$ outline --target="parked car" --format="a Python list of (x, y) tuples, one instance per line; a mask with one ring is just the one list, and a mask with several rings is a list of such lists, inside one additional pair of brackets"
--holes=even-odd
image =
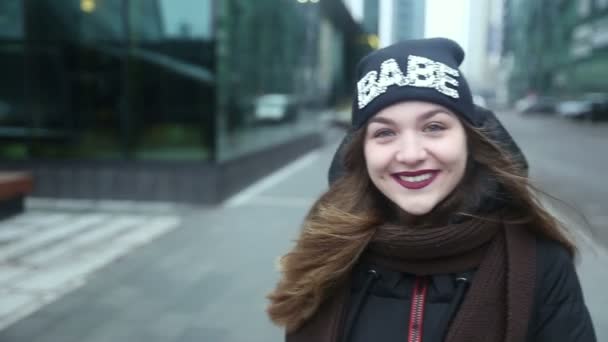
[(472, 95), (474, 104), (485, 108), (487, 107), (487, 102), (483, 96), (476, 94)]
[(558, 100), (554, 97), (548, 96), (528, 96), (524, 98), (519, 100), (515, 105), (515, 109), (518, 113), (523, 114), (550, 114), (555, 113)]
[(591, 113), (587, 119), (591, 121), (608, 121), (608, 94), (604, 93), (590, 93), (585, 95), (585, 98), (589, 100), (592, 104), (592, 109)]
[(592, 112), (593, 106), (592, 102), (584, 99), (578, 99), (576, 100), (571, 100), (560, 102), (557, 106), (556, 110), (558, 115), (562, 117), (576, 119), (581, 119), (586, 118), (590, 116)]
[(293, 96), (286, 94), (280, 94), (267, 94), (257, 97), (254, 102), (254, 121), (260, 123), (275, 123), (296, 121), (299, 109), (298, 108), (297, 102)]
[(608, 94), (598, 93), (588, 93), (578, 99), (566, 101), (559, 104), (557, 109), (558, 115), (573, 119), (592, 121), (603, 121), (608, 120)]

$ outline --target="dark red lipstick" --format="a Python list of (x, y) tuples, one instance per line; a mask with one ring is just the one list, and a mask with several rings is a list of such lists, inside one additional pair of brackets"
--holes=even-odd
[[(408, 189), (416, 190), (421, 189), (427, 186), (432, 183), (439, 173), (439, 170), (418, 170), (420, 171), (402, 172), (392, 174), (392, 177), (402, 186)], [(409, 177), (414, 177), (426, 174), (430, 174), (430, 178), (420, 181), (414, 181), (416, 182), (407, 181), (401, 178), (402, 176)]]

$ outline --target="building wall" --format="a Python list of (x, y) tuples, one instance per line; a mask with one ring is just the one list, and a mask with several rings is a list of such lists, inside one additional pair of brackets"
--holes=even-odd
[[(426, 8), (425, 4), (425, 0), (348, 0), (349, 5), (357, 15), (360, 13), (361, 17), (361, 22), (370, 42), (374, 48), (384, 47), (401, 40), (421, 38), (424, 36)], [(359, 6), (363, 12), (359, 12)]]
[(393, 20), (392, 41), (398, 41), (408, 39), (416, 39), (424, 37), (425, 19), (425, 0), (393, 0)]
[(379, 34), (380, 48), (389, 45), (401, 40), (411, 39), (415, 39), (424, 37), (426, 7), (424, 0), (384, 0), (380, 2), (380, 30)]
[[(212, 202), (255, 180), (280, 164), (319, 144), (321, 114), (341, 95), (350, 92), (355, 61), (369, 50), (369, 44), (360, 40), (363, 31), (353, 20), (341, 0), (309, 2), (265, 0), (64, 0), (2, 0), (0, 7), (0, 163), (15, 169), (33, 169), (37, 183), (45, 189), (36, 195), (65, 197), (124, 198), (176, 199), (182, 189), (166, 187), (182, 177), (193, 183), (192, 189), (209, 192), (188, 197)], [(276, 102), (260, 105), (267, 94), (288, 104), (283, 115), (272, 114)], [(120, 189), (104, 187), (108, 178)], [(79, 180), (70, 185), (70, 175), (77, 175)], [(202, 171), (197, 179), (189, 169)], [(146, 180), (133, 182), (141, 173)], [(218, 182), (203, 181), (218, 176)], [(206, 174), (208, 168), (221, 170)], [(221, 172), (229, 164), (231, 172)], [(122, 173), (122, 167), (134, 172)], [(220, 190), (213, 183), (223, 184)]]
[(378, 37), (379, 47), (381, 48), (386, 46), (392, 44), (394, 35), (394, 15), (395, 7), (394, 9), (395, 2), (392, 0), (382, 0), (379, 5), (379, 11), (380, 15)]
[(329, 20), (325, 19), (321, 22), (319, 41), (318, 55), (319, 65), (316, 76), (317, 86), (319, 90), (319, 94), (324, 97), (324, 102), (335, 102), (337, 94), (333, 94), (340, 85), (346, 83), (345, 75), (343, 71), (345, 62), (345, 49), (344, 34), (339, 31)]
[(379, 29), (379, 21), (381, 20), (380, 7), (385, 0), (363, 0), (363, 18), (362, 22), (364, 31), (369, 34), (378, 35)]
[[(320, 3), (278, 2), (271, 0), (248, 1), (178, 0), (35, 0), (4, 0), (0, 6), (0, 18), (12, 18), (0, 22), (0, 58), (3, 74), (0, 84), (0, 155), (9, 159), (47, 158), (51, 159), (174, 160), (226, 160), (277, 144), (298, 134), (307, 134), (314, 130), (315, 110), (308, 110), (312, 106), (326, 105), (335, 83), (344, 80), (342, 64), (344, 41), (339, 23), (350, 21), (336, 17), (349, 15), (346, 11), (324, 11)], [(257, 100), (266, 94), (283, 94), (304, 110), (267, 125), (256, 112)], [(321, 17), (331, 21), (334, 31), (329, 33), (329, 46), (333, 47), (330, 61), (320, 58), (319, 41)], [(333, 8), (340, 8), (341, 0), (333, 0)], [(332, 69), (330, 73), (319, 73), (320, 67)]]
[(356, 22), (361, 23), (364, 15), (364, 1), (366, 0), (343, 0), (348, 10), (353, 18)]
[[(19, 9), (22, 20), (11, 25), (20, 25), (22, 34), (12, 38), (0, 36), (0, 60), (3, 77), (0, 81), (0, 140), (0, 158), (12, 159), (99, 160), (117, 159), (140, 160), (204, 160), (214, 157), (213, 119), (215, 95), (214, 84), (214, 38), (210, 33), (206, 35), (173, 33), (166, 31), (165, 26), (178, 19), (184, 24), (204, 22), (205, 16), (194, 18), (179, 18), (160, 11), (158, 1), (113, 0), (99, 1), (5, 0), (0, 10), (4, 14)], [(205, 13), (210, 18), (211, 1), (179, 0), (171, 4), (185, 6), (194, 12)], [(20, 90), (15, 92), (16, 84)]]
[(606, 92), (608, 88), (608, 2), (604, 0), (558, 1), (538, 0), (531, 1), (515, 0), (506, 0), (505, 5), (505, 38), (503, 55), (511, 62), (512, 68), (509, 77), (509, 100), (513, 101), (531, 92), (542, 94), (561, 96), (575, 96), (589, 92)]
[[(469, 17), (468, 48), (466, 52), (465, 63), (464, 69), (470, 86), (473, 92), (488, 97), (493, 97), (495, 92), (497, 67), (496, 63), (492, 63), (492, 58), (497, 52), (492, 50), (494, 40), (498, 38), (493, 30), (497, 26), (493, 21), (492, 10), (497, 5), (495, 0), (490, 0), (479, 2), (474, 5), (469, 7)], [(503, 3), (498, 3), (499, 7)]]

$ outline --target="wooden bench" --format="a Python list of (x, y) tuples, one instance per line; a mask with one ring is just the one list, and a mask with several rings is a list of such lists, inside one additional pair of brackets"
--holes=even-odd
[(0, 172), (0, 219), (6, 218), (24, 211), (24, 202), (25, 196), (32, 192), (33, 188), (33, 180), (31, 175), (26, 172)]

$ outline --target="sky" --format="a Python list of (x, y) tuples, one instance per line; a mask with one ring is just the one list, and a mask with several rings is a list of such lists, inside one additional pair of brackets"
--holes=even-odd
[(436, 37), (440, 36), (452, 39), (459, 43), (466, 52), (468, 47), (469, 13), (470, 0), (426, 0), (426, 14), (425, 37)]

